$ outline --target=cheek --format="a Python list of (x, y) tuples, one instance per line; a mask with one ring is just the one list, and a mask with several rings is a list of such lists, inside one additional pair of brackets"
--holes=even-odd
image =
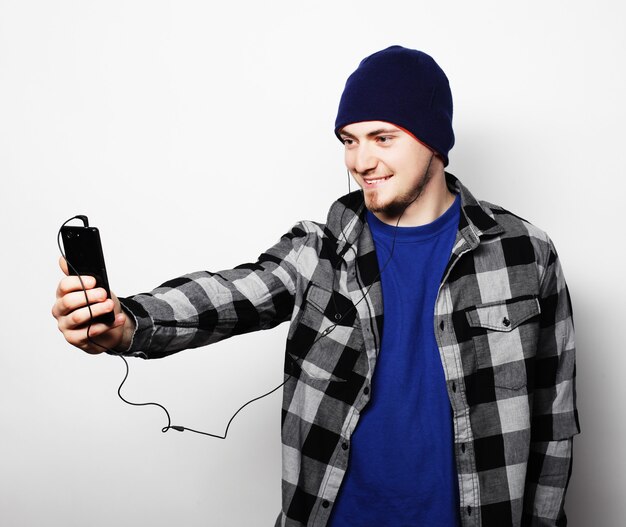
[(344, 154), (344, 162), (346, 167), (351, 171), (353, 171), (354, 163), (354, 156), (350, 151), (346, 150)]

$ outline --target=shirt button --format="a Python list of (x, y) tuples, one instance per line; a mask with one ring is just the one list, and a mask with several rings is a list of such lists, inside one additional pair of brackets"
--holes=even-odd
[(348, 443), (344, 442), (342, 445), (342, 449), (345, 451), (346, 449), (347, 451), (349, 447)]
[(441, 331), (443, 331), (445, 326), (443, 319), (442, 321), (441, 321), (439, 326)]
[(326, 500), (325, 499), (322, 503), (322, 507), (324, 508), (328, 508), (329, 506), (329, 502)]
[(465, 453), (466, 449), (465, 443), (464, 443), (462, 444), (461, 445), (461, 449), (462, 453)]
[(452, 391), (455, 392), (456, 392), (457, 388), (456, 389), (456, 384), (453, 380), (452, 385)]
[(509, 327), (511, 324), (510, 320), (506, 317), (505, 316), (502, 322), (502, 323), (505, 327)]
[(363, 390), (363, 392), (366, 396), (367, 395), (370, 393), (370, 388), (366, 386)]
[(470, 515), (472, 514), (472, 508), (473, 507), (469, 506), (467, 508), (467, 514)]

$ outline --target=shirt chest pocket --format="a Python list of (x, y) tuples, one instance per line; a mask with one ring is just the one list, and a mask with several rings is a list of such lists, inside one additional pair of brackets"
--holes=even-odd
[(470, 309), (466, 312), (467, 321), (471, 329), (478, 371), (481, 382), (492, 384), (496, 387), (517, 390), (525, 386), (528, 382), (526, 364), (534, 358), (539, 331), (539, 321), (540, 307), (537, 298), (531, 297), (484, 304)]
[(360, 324), (355, 307), (351, 300), (337, 291), (332, 292), (311, 282), (308, 288), (300, 313), (294, 320), (287, 343), (288, 363), (291, 363), (291, 374), (298, 374), (306, 383), (307, 378), (314, 380), (344, 382), (348, 379), (364, 346), (364, 341)]

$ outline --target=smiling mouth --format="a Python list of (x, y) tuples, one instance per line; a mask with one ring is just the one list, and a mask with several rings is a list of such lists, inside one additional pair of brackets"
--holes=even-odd
[(386, 177), (374, 178), (364, 179), (365, 186), (370, 188), (378, 186), (390, 179), (393, 176), (384, 176)]

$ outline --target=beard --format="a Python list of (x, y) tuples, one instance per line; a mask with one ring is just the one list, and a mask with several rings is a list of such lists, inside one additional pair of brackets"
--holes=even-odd
[(387, 201), (382, 200), (376, 191), (365, 195), (366, 206), (372, 213), (380, 213), (392, 218), (398, 217), (402, 215), (408, 206), (415, 202), (423, 193), (426, 187), (431, 180), (433, 175), (430, 169), (430, 161), (424, 175), (413, 189), (398, 195)]

